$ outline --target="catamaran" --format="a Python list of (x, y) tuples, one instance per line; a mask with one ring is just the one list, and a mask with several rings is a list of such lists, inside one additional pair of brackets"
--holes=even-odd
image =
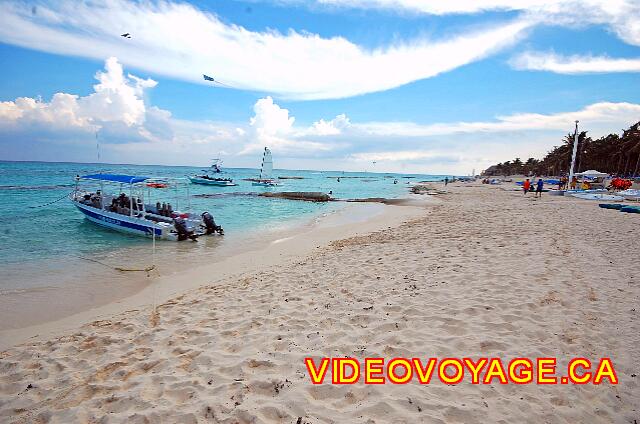
[(208, 174), (211, 173), (216, 174), (222, 172), (220, 164), (223, 162), (219, 159), (213, 159), (213, 162), (209, 170), (204, 170), (202, 175), (189, 176), (188, 178), (192, 183), (197, 184), (216, 186), (223, 187), (232, 186), (236, 186), (232, 179), (228, 178), (213, 177)]
[(273, 169), (273, 164), (271, 152), (267, 147), (265, 147), (263, 157), (260, 174), (258, 179), (249, 179), (252, 183), (253, 186), (262, 186), (269, 187), (279, 185), (271, 177)]
[[(71, 201), (85, 216), (88, 220), (101, 226), (122, 232), (174, 241), (195, 240), (200, 236), (218, 233), (223, 234), (222, 226), (216, 225), (214, 218), (208, 211), (198, 215), (193, 213), (174, 210), (170, 203), (157, 201), (155, 205), (150, 202), (152, 189), (156, 188), (149, 184), (155, 180), (149, 177), (114, 174), (93, 174), (83, 176), (77, 176), (75, 188), (69, 196)], [(105, 187), (110, 188), (115, 186), (119, 195), (109, 194), (105, 191)], [(98, 184), (99, 188), (94, 189), (81, 187), (82, 183)], [(145, 203), (145, 189), (147, 194)], [(129, 195), (124, 194), (127, 190)]]

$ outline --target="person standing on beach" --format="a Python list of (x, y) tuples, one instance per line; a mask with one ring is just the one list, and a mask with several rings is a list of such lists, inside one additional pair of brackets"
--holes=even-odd
[(531, 186), (530, 180), (527, 178), (523, 183), (523, 190), (525, 196), (529, 190)]
[(536, 197), (540, 197), (541, 198), (543, 187), (544, 184), (542, 179), (541, 178), (537, 181), (536, 188)]
[(449, 185), (448, 184), (448, 180), (449, 181), (448, 177), (445, 177), (444, 182), (445, 182), (445, 186)]
[(575, 190), (577, 185), (578, 181), (576, 176), (574, 176), (571, 181), (570, 184), (570, 186), (571, 190)]

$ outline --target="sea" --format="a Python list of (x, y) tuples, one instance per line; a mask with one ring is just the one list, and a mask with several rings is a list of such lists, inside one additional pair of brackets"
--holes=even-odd
[[(198, 212), (209, 211), (225, 231), (225, 235), (198, 243), (158, 241), (154, 250), (166, 269), (172, 267), (176, 269), (221, 257), (250, 247), (253, 243), (297, 226), (302, 226), (345, 207), (347, 202), (311, 202), (260, 197), (258, 193), (266, 191), (298, 191), (331, 193), (336, 199), (395, 198), (406, 196), (413, 181), (440, 181), (444, 176), (434, 175), (274, 169), (273, 176), (281, 184), (276, 187), (255, 187), (246, 178), (257, 178), (259, 169), (225, 168), (218, 176), (232, 179), (238, 186), (218, 187), (190, 184), (186, 176), (203, 173), (201, 167), (88, 163), (16, 162), (0, 161), (0, 304), (0, 329), (35, 323), (47, 317), (38, 313), (38, 306), (65, 300), (69, 303), (59, 314), (75, 312), (74, 304), (99, 304), (105, 295), (123, 294), (137, 290), (139, 281), (112, 271), (114, 266), (134, 268), (143, 267), (150, 262), (151, 241), (147, 238), (125, 234), (102, 228), (90, 222), (72, 205), (67, 196), (74, 188), (76, 176), (99, 173), (126, 174), (179, 181), (178, 188), (153, 189), (152, 198), (170, 202), (174, 210)], [(28, 310), (32, 319), (12, 319), (22, 310)]]

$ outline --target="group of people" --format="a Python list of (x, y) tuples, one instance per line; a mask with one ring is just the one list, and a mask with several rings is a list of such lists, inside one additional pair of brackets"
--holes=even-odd
[(80, 202), (86, 205), (91, 206), (95, 208), (100, 209), (102, 208), (101, 199), (101, 193), (99, 189), (96, 193), (90, 194), (85, 194)]
[[(535, 197), (541, 197), (544, 186), (544, 181), (540, 178), (536, 182), (527, 178), (523, 183), (523, 191), (525, 195), (529, 192), (535, 192)], [(566, 176), (562, 176), (558, 182), (558, 190), (565, 190), (569, 187), (571, 190), (575, 190), (579, 182), (575, 175), (572, 179), (570, 183), (569, 180)], [(582, 183), (581, 188), (584, 190), (590, 189), (591, 187), (589, 182), (585, 180)]]
[[(572, 190), (575, 190), (578, 184), (578, 178), (574, 175), (570, 183), (569, 184), (569, 180), (567, 176), (561, 176), (558, 182), (558, 189), (561, 190), (565, 190), (569, 188)], [(581, 188), (585, 189), (585, 186)], [(584, 186), (585, 182), (583, 182)]]
[(157, 215), (159, 215), (167, 217), (171, 217), (173, 212), (172, 207), (170, 203), (164, 203), (157, 202), (156, 205), (156, 210)]
[(535, 192), (535, 197), (541, 197), (544, 186), (544, 181), (540, 178), (534, 185), (532, 182), (528, 177), (523, 183), (523, 191), (525, 196), (528, 192)]
[(129, 198), (126, 194), (122, 193), (118, 197), (114, 197), (109, 208), (110, 212), (115, 212), (119, 214), (127, 215), (131, 215), (131, 207), (134, 212), (144, 212), (144, 206), (141, 199), (133, 197)]
[[(135, 216), (139, 212), (147, 212), (141, 199), (134, 197), (131, 198), (122, 192), (118, 197), (113, 198), (107, 210), (124, 215), (130, 215), (132, 209)], [(84, 195), (81, 203), (94, 207), (98, 209), (102, 209), (102, 196), (99, 190), (95, 193)], [(172, 207), (170, 203), (164, 203), (156, 202), (156, 214), (161, 216), (172, 217), (173, 211)]]

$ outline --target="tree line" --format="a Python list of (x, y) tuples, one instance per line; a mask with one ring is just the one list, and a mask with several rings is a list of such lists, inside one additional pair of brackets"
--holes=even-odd
[[(592, 169), (623, 177), (634, 177), (640, 174), (640, 121), (627, 129), (623, 131), (622, 135), (610, 134), (594, 140), (587, 135), (587, 131), (580, 132), (578, 136), (578, 148), (576, 158), (575, 172), (580, 172)], [(482, 175), (491, 176), (520, 174), (529, 175), (551, 175), (556, 176), (568, 174), (570, 165), (574, 139), (574, 134), (569, 133), (563, 139), (563, 144), (555, 147), (542, 159), (529, 158), (524, 162), (519, 158), (494, 165), (483, 171)]]

